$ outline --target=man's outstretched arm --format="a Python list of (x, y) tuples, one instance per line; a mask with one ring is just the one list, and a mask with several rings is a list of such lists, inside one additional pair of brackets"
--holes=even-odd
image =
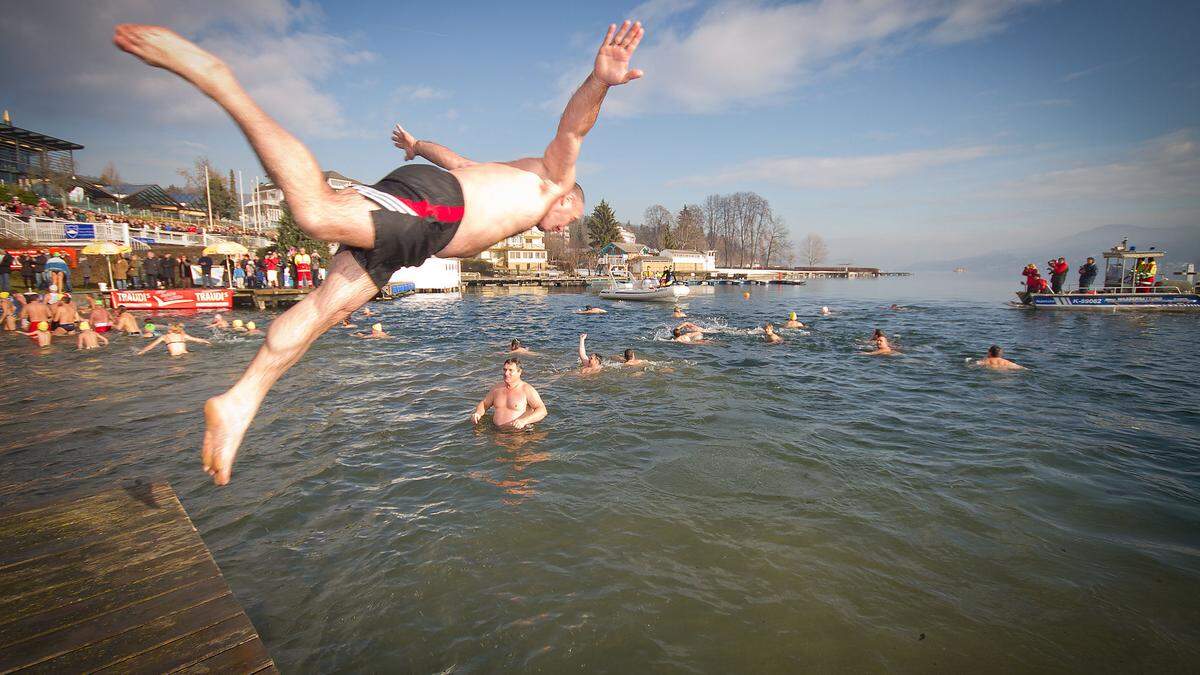
[(575, 166), (583, 138), (594, 126), (607, 91), (612, 86), (620, 85), (641, 77), (642, 71), (628, 68), (630, 59), (645, 33), (640, 23), (625, 21), (619, 28), (611, 24), (596, 56), (593, 71), (571, 97), (560, 120), (556, 136), (546, 149), (543, 160), (551, 179), (566, 190), (575, 183)]
[(446, 147), (433, 142), (416, 139), (398, 124), (393, 129), (392, 136), (393, 144), (405, 152), (405, 160), (409, 161), (420, 155), (438, 166), (447, 170), (452, 170), (476, 164), (473, 160), (465, 158)]

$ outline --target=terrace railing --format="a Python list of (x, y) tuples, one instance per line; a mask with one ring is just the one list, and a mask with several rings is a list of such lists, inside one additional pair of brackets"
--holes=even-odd
[(218, 235), (205, 232), (189, 232), (170, 230), (155, 226), (135, 227), (126, 223), (104, 222), (84, 222), (32, 217), (25, 219), (4, 213), (0, 218), (0, 234), (42, 245), (81, 245), (94, 241), (116, 241), (131, 245), (137, 242), (148, 245), (185, 246), (206, 246), (226, 241), (234, 241), (252, 250), (270, 245), (272, 240), (259, 236), (222, 234)]

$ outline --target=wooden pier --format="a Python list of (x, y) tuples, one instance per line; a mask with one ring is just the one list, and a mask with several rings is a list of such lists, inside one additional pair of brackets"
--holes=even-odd
[(311, 287), (303, 288), (279, 288), (257, 289), (235, 289), (233, 301), (235, 306), (249, 304), (261, 311), (271, 307), (277, 307), (294, 304), (302, 300), (315, 289)]
[(142, 484), (0, 514), (0, 672), (199, 672), (264, 673), (277, 671), (255, 629), (232, 594), (213, 559), (169, 485)]

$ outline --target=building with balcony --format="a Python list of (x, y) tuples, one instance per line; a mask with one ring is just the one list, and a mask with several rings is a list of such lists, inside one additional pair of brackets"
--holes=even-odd
[(549, 267), (543, 232), (535, 227), (527, 231), (509, 237), (497, 243), (480, 254), (480, 258), (491, 263), (497, 271), (511, 273), (532, 272), (536, 273), (547, 271)]
[(660, 250), (659, 255), (668, 258), (675, 273), (708, 272), (716, 269), (716, 251), (712, 250), (703, 252), (687, 250), (669, 249)]
[(29, 187), (53, 175), (72, 176), (75, 172), (73, 151), (85, 149), (82, 145), (11, 125), (5, 110), (4, 121), (0, 125), (0, 181)]

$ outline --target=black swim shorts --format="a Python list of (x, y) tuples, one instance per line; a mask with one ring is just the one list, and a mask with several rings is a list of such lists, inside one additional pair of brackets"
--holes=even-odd
[(460, 184), (454, 175), (431, 165), (415, 164), (400, 167), (372, 186), (352, 185), (354, 189), (383, 208), (371, 212), (375, 233), (374, 247), (368, 249), (345, 246), (340, 247), (350, 252), (378, 287), (382, 287), (397, 269), (419, 265), (446, 246), (454, 237), (464, 213), (464, 200)]

